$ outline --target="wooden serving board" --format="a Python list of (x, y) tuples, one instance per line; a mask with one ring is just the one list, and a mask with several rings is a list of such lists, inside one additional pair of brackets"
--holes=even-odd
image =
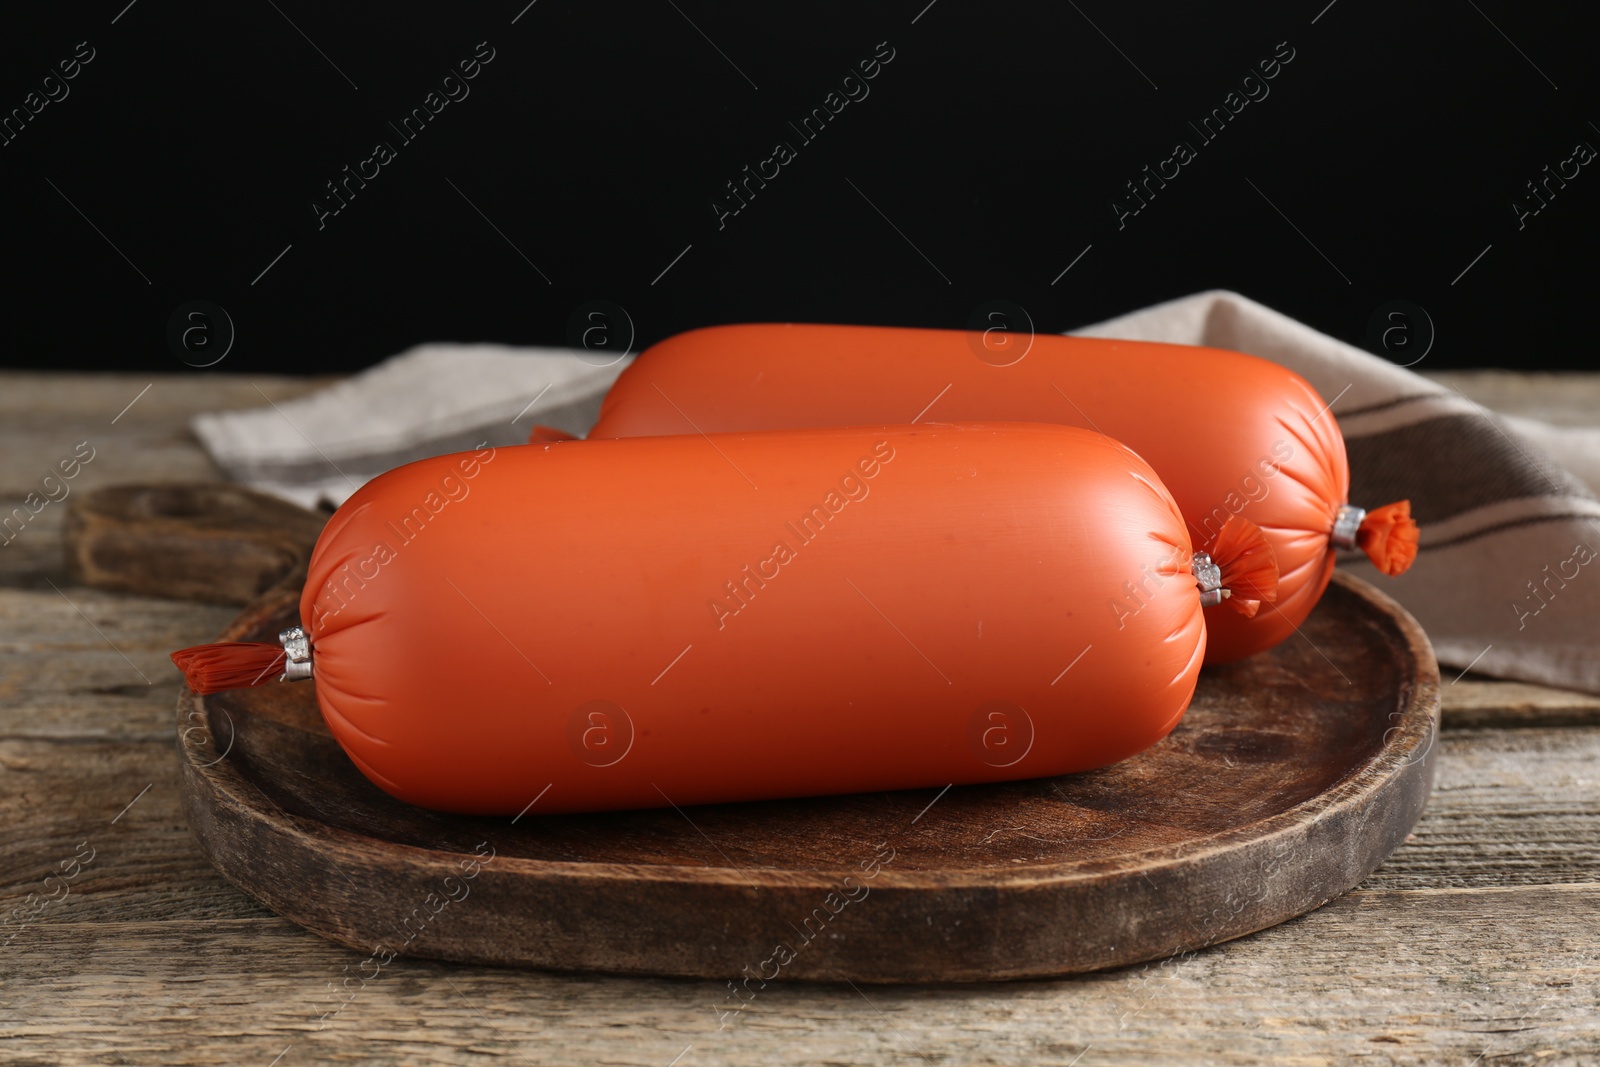
[[(1439, 702), (1437, 667), (1425, 634), (1401, 607), (1363, 582), (1339, 574), (1299, 634), (1265, 655), (1203, 672), (1195, 700), (1179, 726), (1153, 749), (1107, 769), (1050, 779), (918, 791), (604, 814), (478, 818), (431, 813), (391, 799), (357, 772), (322, 724), (311, 682), (181, 697), (177, 711), (186, 813), (203, 848), (220, 873), (284, 917), (360, 952), (368, 971), (403, 955), (559, 969), (736, 979), (726, 1011), (778, 977), (872, 982), (966, 981), (1050, 976), (1149, 961), (1249, 934), (1308, 912), (1358, 884), (1407, 838), (1433, 785)], [(223, 639), (268, 640), (297, 620), (299, 571), (247, 607)]]

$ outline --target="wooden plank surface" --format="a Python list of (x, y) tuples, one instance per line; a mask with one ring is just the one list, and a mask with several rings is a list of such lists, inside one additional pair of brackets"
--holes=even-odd
[[(1600, 697), (1469, 677), (1445, 685), (1439, 785), (1412, 839), (1358, 890), (1301, 919), (1185, 958), (1071, 979), (996, 985), (870, 988), (774, 981), (743, 1008), (720, 983), (551, 975), (398, 959), (376, 971), (366, 957), (307, 935), (224, 883), (199, 855), (178, 807), (177, 761), (169, 728), (179, 680), (165, 653), (215, 634), (235, 609), (105, 594), (66, 585), (56, 541), (61, 508), (51, 504), (0, 556), (0, 915), (26, 909), (0, 931), (0, 1062), (146, 1064), (322, 1063), (608, 1062), (629, 1064), (986, 1062), (1009, 1063), (1373, 1063), (1548, 1064), (1600, 1063)], [(218, 477), (183, 427), (193, 412), (293, 396), (306, 382), (201, 375), (161, 378), (112, 424), (151, 377), (0, 374), (0, 501), (18, 502), (48, 466), (86, 439), (98, 450), (74, 486)], [(1484, 376), (1456, 382), (1474, 400), (1531, 415), (1600, 411), (1600, 374), (1552, 381)], [(347, 980), (354, 997), (340, 1009), (329, 986)], [(45, 880), (86, 852), (72, 880)]]
[(1459, 391), (1470, 399), (1501, 413), (1541, 420), (1558, 426), (1593, 427), (1600, 423), (1600, 374), (1549, 372), (1526, 373), (1498, 369), (1443, 371), (1430, 371), (1419, 365), (1417, 369), (1433, 382)]
[(1359, 890), (1306, 917), (1220, 948), (1153, 964), (1062, 980), (950, 987), (869, 987), (772, 983), (733, 1013), (720, 983), (536, 974), (401, 959), (362, 971), (360, 958), (273, 920), (64, 924), (37, 929), (14, 949), (13, 969), (27, 977), (9, 1044), (77, 1061), (146, 1064), (246, 1064), (338, 1062), (449, 1064), (480, 1060), (537, 1064), (581, 1061), (639, 1065), (788, 1063), (904, 1063), (1107, 1064), (1589, 1063), (1600, 1033), (1591, 1011), (1600, 987), (1591, 944), (1573, 937), (1574, 928), (1600, 924), (1600, 887), (1401, 892)]

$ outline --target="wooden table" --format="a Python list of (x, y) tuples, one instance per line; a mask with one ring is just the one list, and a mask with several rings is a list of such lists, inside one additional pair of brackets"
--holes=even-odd
[[(276, 917), (221, 879), (200, 855), (178, 806), (173, 710), (180, 680), (166, 653), (213, 637), (236, 609), (112, 595), (68, 584), (58, 550), (62, 504), (50, 503), (0, 553), (0, 918), (22, 906), (23, 917), (0, 929), (0, 1063), (211, 1064), (583, 1062), (651, 1065), (964, 1062), (1120, 1064), (1600, 1063), (1600, 697), (1446, 674), (1439, 785), (1412, 839), (1361, 887), (1310, 915), (1250, 937), (1156, 964), (1065, 980), (919, 988), (779, 983), (718, 1029), (728, 990), (718, 982), (537, 974), (399, 958), (362, 986), (362, 955), (323, 941)], [(131, 481), (216, 479), (219, 475), (184, 428), (192, 412), (289, 398), (315, 386), (307, 380), (0, 374), (0, 514), (6, 514), (83, 440), (96, 450), (70, 490)], [(1581, 425), (1600, 410), (1600, 379), (1464, 374), (1446, 376), (1473, 398), (1504, 409)]]

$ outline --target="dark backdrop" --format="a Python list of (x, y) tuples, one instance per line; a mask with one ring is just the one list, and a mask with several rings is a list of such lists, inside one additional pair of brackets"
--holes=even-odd
[[(177, 369), (227, 353), (216, 372), (349, 371), (426, 339), (566, 344), (588, 323), (591, 342), (638, 347), (687, 328), (729, 321), (788, 320), (962, 326), (992, 300), (1054, 332), (1204, 288), (1230, 287), (1356, 344), (1390, 325), (1391, 359), (1411, 363), (1433, 335), (1425, 366), (1596, 367), (1589, 327), (1600, 168), (1583, 160), (1598, 145), (1593, 26), (1580, 4), (1534, 7), (1496, 0), (1395, 4), (1366, 0), (1158, 5), (1089, 0), (1060, 3), (737, 4), (719, 0), (408, 5), (114, 0), (6, 12), (0, 42), (0, 109), (10, 116), (0, 157), (5, 216), (6, 365)], [(772, 176), (739, 206), (725, 188), (748, 168)], [(818, 107), (829, 117), (810, 141), (797, 126)], [(1198, 126), (1217, 107), (1227, 120), (1209, 141)], [(412, 140), (395, 128), (417, 107)]]

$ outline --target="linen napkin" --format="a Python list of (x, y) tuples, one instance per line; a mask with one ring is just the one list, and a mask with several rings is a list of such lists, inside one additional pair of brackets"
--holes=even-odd
[[(1401, 601), (1422, 623), (1445, 667), (1600, 693), (1600, 502), (1600, 429), (1569, 429), (1493, 414), (1454, 390), (1321, 333), (1236, 293), (1213, 291), (1174, 300), (1072, 332), (1080, 335), (1194, 344), (1246, 352), (1278, 362), (1305, 377), (1329, 403), (1346, 437), (1351, 470), (1351, 502), (1364, 507), (1408, 498), (1421, 529), (1420, 551), (1410, 571), (1395, 580), (1381, 576), (1360, 551), (1342, 554), (1338, 563)], [(230, 478), (308, 506), (343, 502), (363, 481), (407, 461), (480, 446), (522, 443), (535, 422), (582, 436), (596, 421), (602, 397), (629, 360), (590, 351), (486, 345), (420, 345), (319, 392), (263, 408), (198, 415), (192, 427), (211, 456)]]
[(1600, 484), (1600, 431), (1560, 429), (1534, 420), (1499, 417), (1456, 391), (1335, 339), (1235, 293), (1217, 291), (1188, 296), (1072, 332), (1086, 336), (1196, 344), (1251, 353), (1284, 365), (1308, 380), (1330, 404), (1345, 437), (1351, 472), (1350, 502), (1364, 507), (1407, 498), (1420, 529), (1419, 553), (1412, 567), (1400, 578), (1383, 578), (1361, 552), (1341, 553), (1337, 565), (1371, 582), (1404, 605), (1426, 629), (1442, 666), (1590, 692), (1600, 692), (1600, 514), (1594, 491)]
[(204, 448), (231, 479), (311, 508), (324, 501), (339, 505), (367, 480), (406, 462), (475, 448), (526, 443), (532, 426), (539, 423), (582, 436), (598, 418), (600, 400), (630, 359), (592, 351), (481, 344), (423, 344), (324, 389), (292, 400), (252, 409), (200, 414), (190, 424)]

